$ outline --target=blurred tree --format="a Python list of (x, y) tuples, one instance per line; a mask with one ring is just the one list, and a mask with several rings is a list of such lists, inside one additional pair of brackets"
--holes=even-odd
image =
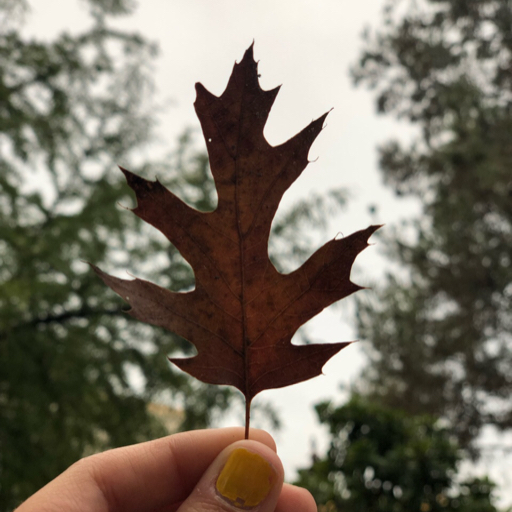
[(459, 457), (457, 447), (452, 441), (448, 430), (438, 426), (434, 420), (426, 416), (411, 416), (405, 412), (378, 405), (356, 395), (347, 404), (336, 408), (329, 403), (319, 404), (316, 408), (320, 421), (328, 426), (331, 437), (330, 447), (326, 457), (315, 458), (310, 469), (300, 470), (298, 484), (309, 489), (317, 501), (320, 512), (441, 512), (451, 510), (462, 512), (495, 512), (491, 497), (494, 485), (486, 478), (476, 479), (460, 482), (456, 475)]
[(512, 3), (508, 0), (425, 0), (418, 2), (387, 1), (384, 24), (375, 34), (366, 34), (366, 48), (354, 73), (355, 79), (377, 89), (377, 104), (380, 112), (407, 119), (420, 128), (420, 137), (407, 149), (394, 140), (380, 148), (380, 162), (385, 181), (399, 195), (417, 197), (423, 203), (423, 216), (394, 230), (388, 228), (383, 245), (400, 270), (376, 287), (375, 302), (359, 302), (359, 335), (371, 343), (368, 376), (372, 395), (388, 404), (406, 408), (411, 413), (427, 412), (447, 419), (462, 445), (475, 449), (474, 440), (484, 424), (503, 429), (512, 428), (512, 372), (512, 151)]
[[(171, 368), (166, 356), (178, 350), (190, 354), (190, 344), (171, 334), (131, 320), (122, 310), (126, 305), (103, 285), (83, 261), (90, 261), (111, 272), (127, 270), (175, 290), (190, 289), (194, 284), (193, 271), (163, 236), (139, 222), (134, 215), (116, 207), (116, 202), (130, 206), (132, 195), (115, 165), (120, 164), (153, 179), (157, 172), (169, 188), (200, 210), (213, 210), (217, 200), (205, 153), (195, 151), (189, 132), (184, 134), (167, 164), (141, 162), (141, 150), (152, 137), (152, 124), (147, 99), (151, 94), (150, 63), (157, 49), (138, 35), (111, 28), (110, 17), (132, 13), (131, 0), (88, 0), (82, 3), (90, 9), (90, 28), (80, 34), (64, 33), (52, 41), (31, 40), (22, 29), (23, 17), (29, 15), (29, 3), (18, 0), (0, 0), (0, 260), (0, 512), (6, 512), (86, 453), (152, 438), (165, 433), (163, 426), (146, 406), (154, 401), (183, 408), (182, 429), (208, 426), (237, 396), (228, 389), (203, 384)], [(272, 257), (289, 262), (311, 252), (307, 237), (296, 240), (297, 222), (317, 227), (325, 220), (325, 206), (315, 197), (293, 208), (274, 223), (276, 236)], [(333, 192), (330, 207), (341, 205), (343, 196)], [(293, 248), (283, 242), (295, 238)], [(272, 416), (265, 403), (261, 407)]]
[[(176, 340), (133, 325), (122, 313), (122, 305), (107, 293), (81, 260), (100, 262), (131, 261), (130, 269), (137, 268), (148, 249), (163, 250), (157, 241), (143, 248), (144, 235), (132, 217), (115, 208), (115, 202), (128, 197), (128, 189), (114, 170), (114, 162), (126, 162), (149, 137), (150, 127), (143, 100), (150, 87), (147, 63), (156, 50), (137, 35), (110, 30), (106, 22), (108, 15), (130, 11), (127, 1), (91, 1), (92, 25), (88, 31), (79, 35), (63, 34), (51, 43), (25, 39), (14, 21), (24, 14), (21, 3), (1, 2), (4, 19), (0, 39), (0, 510), (7, 511), (83, 455), (94, 450), (137, 441), (165, 433), (163, 429), (148, 412), (145, 404), (162, 389), (170, 389), (181, 398), (187, 412), (185, 422), (206, 425), (210, 413), (204, 405), (226, 407), (227, 393), (222, 390), (201, 388), (202, 404), (186, 399), (197, 386), (167, 368), (164, 355), (176, 347)], [(141, 382), (139, 391), (131, 383), (137, 378)]]

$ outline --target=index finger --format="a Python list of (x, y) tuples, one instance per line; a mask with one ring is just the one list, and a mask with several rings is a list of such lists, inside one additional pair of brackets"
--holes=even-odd
[[(70, 512), (110, 512), (115, 511), (138, 512), (142, 510), (151, 510), (184, 500), (190, 493), (199, 479), (215, 458), (224, 448), (236, 441), (243, 439), (245, 429), (238, 427), (233, 428), (201, 430), (181, 433), (140, 444), (112, 450), (82, 459), (32, 497), (19, 508), (16, 512), (31, 512), (40, 511), (42, 504), (47, 512), (66, 510)], [(261, 430), (251, 429), (250, 435), (251, 439), (265, 444), (275, 451), (275, 443), (269, 434)]]

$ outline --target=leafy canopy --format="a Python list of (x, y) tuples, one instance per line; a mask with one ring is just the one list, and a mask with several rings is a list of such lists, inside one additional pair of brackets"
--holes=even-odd
[[(115, 162), (129, 160), (149, 137), (151, 121), (143, 100), (150, 85), (147, 64), (154, 54), (154, 47), (137, 35), (109, 29), (107, 13), (124, 3), (95, 1), (94, 10), (95, 21), (85, 34), (62, 34), (50, 42), (42, 42), (24, 36), (14, 20), (10, 2), (0, 6), (8, 16), (0, 34), (0, 320), (0, 510), (6, 512), (88, 452), (135, 442), (163, 434), (166, 430), (147, 410), (147, 404), (164, 390), (171, 390), (176, 401), (184, 405), (186, 426), (205, 426), (215, 411), (226, 407), (229, 394), (224, 390), (208, 390), (169, 370), (164, 356), (181, 345), (175, 337), (157, 341), (153, 332), (128, 323), (119, 303), (103, 295), (103, 288), (81, 260), (128, 261), (136, 268), (145, 260), (146, 245), (158, 252), (161, 244), (142, 232), (139, 225), (110, 207), (116, 202), (126, 202), (126, 185), (110, 174)], [(190, 156), (189, 144), (183, 143), (188, 170), (180, 183), (207, 175), (206, 161)], [(191, 284), (191, 275), (176, 271), (174, 285)], [(133, 389), (133, 374), (142, 375), (143, 391)], [(169, 261), (174, 257), (169, 250), (159, 250)]]
[(386, 407), (354, 395), (344, 406), (336, 407), (327, 402), (318, 405), (316, 409), (320, 421), (328, 427), (330, 435), (330, 446), (325, 456), (316, 457), (310, 468), (300, 470), (298, 484), (309, 489), (317, 501), (320, 512), (357, 512), (361, 511), (390, 512), (408, 512), (412, 511), (439, 512), (454, 510), (461, 512), (496, 512), (492, 501), (492, 493), (494, 486), (487, 478), (461, 480), (457, 475), (460, 453), (448, 430), (439, 426), (434, 419), (427, 416), (412, 416), (403, 411)]
[(367, 36), (366, 47), (354, 72), (355, 80), (376, 89), (378, 109), (383, 113), (406, 118), (420, 128), (420, 136), (409, 148), (396, 141), (389, 141), (380, 148), (380, 162), (385, 182), (399, 194), (416, 197), (423, 203), (423, 216), (392, 231), (385, 244), (389, 257), (401, 267), (403, 273), (387, 277), (387, 283), (378, 285), (374, 303), (359, 303), (359, 334), (371, 343), (369, 376), (372, 394), (389, 404), (407, 408), (410, 413), (427, 412), (447, 418), (463, 446), (469, 446), (485, 424), (506, 430), (512, 426), (512, 406), (510, 401), (512, 352), (512, 184), (510, 140), (512, 124), (512, 5), (504, 0), (430, 0), (413, 3), (388, 3), (383, 27)]

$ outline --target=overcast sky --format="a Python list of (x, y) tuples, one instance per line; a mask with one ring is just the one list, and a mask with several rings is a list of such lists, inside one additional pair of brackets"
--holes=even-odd
[[(286, 194), (283, 203), (288, 204), (311, 193), (344, 187), (351, 193), (348, 209), (333, 220), (328, 239), (340, 232), (345, 235), (375, 222), (391, 224), (420, 210), (414, 202), (396, 199), (382, 184), (377, 165), (376, 146), (394, 136), (409, 141), (414, 135), (412, 128), (391, 119), (375, 116), (374, 96), (363, 88), (354, 89), (348, 69), (356, 63), (363, 45), (361, 35), (366, 26), (379, 26), (383, 2), (378, 0), (144, 0), (133, 16), (117, 23), (124, 28), (135, 29), (160, 46), (160, 54), (155, 67), (156, 101), (168, 107), (161, 111), (159, 133), (170, 149), (185, 127), (199, 128), (193, 107), (195, 96), (194, 84), (199, 81), (214, 94), (220, 95), (225, 87), (235, 61), (239, 61), (253, 40), (263, 89), (270, 89), (282, 84), (264, 133), (271, 144), (278, 144), (293, 136), (313, 119), (333, 108), (327, 119), (326, 126), (311, 149), (310, 160), (315, 160)], [(284, 429), (274, 433), (288, 476), (293, 477), (295, 469), (310, 463), (310, 443), (314, 438), (320, 452), (326, 449), (326, 435), (316, 421), (312, 405), (325, 398), (341, 402), (340, 386), (349, 386), (357, 378), (363, 359), (360, 347), (353, 345), (343, 351), (324, 367), (324, 376), (285, 389), (266, 391), (255, 398), (272, 402), (280, 414)], [(81, 29), (86, 19), (79, 2), (67, 0), (36, 0), (34, 4), (28, 31), (48, 38), (63, 29)], [(354, 328), (345, 319), (350, 307), (325, 311), (307, 327), (312, 339), (324, 342), (354, 340)], [(358, 257), (354, 272), (357, 284), (366, 285), (383, 271), (383, 259), (378, 257), (379, 247), (371, 247)], [(368, 212), (368, 205), (377, 205), (377, 213), (372, 217)], [(230, 418), (225, 423), (240, 422), (239, 418)], [(370, 290), (358, 294), (371, 294)]]

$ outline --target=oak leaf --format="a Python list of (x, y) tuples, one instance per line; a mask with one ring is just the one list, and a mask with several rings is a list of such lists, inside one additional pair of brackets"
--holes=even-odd
[(283, 194), (307, 166), (310, 146), (321, 131), (326, 114), (311, 123), (294, 137), (274, 148), (264, 138), (263, 129), (279, 88), (268, 91), (261, 90), (252, 45), (234, 68), (226, 89), (220, 97), (214, 96), (200, 84), (196, 84), (197, 97), (194, 105), (207, 144), (210, 166), (218, 194), (218, 207), (212, 212), (200, 212), (187, 205), (158, 181), (149, 181), (121, 168), (137, 197), (136, 215), (161, 231), (191, 265), (195, 274), (195, 289), (182, 293), (175, 293), (142, 279), (126, 280), (111, 276), (94, 267), (105, 283), (130, 304), (129, 314), (138, 319), (173, 331), (195, 345), (198, 355), (188, 358), (171, 358), (172, 363), (203, 382), (236, 386), (245, 396), (247, 405), (246, 426), (248, 430), (249, 409), (252, 398), (263, 390), (291, 385), (319, 375), (326, 361), (350, 343), (346, 342), (297, 346), (290, 341), (299, 327), (333, 303), (362, 288), (350, 281), (351, 267), (358, 253), (368, 246), (368, 238), (380, 226), (372, 226), (343, 238), (331, 240), (318, 250), (298, 269), (288, 274), (279, 273), (268, 258), (268, 240), (273, 219)]

